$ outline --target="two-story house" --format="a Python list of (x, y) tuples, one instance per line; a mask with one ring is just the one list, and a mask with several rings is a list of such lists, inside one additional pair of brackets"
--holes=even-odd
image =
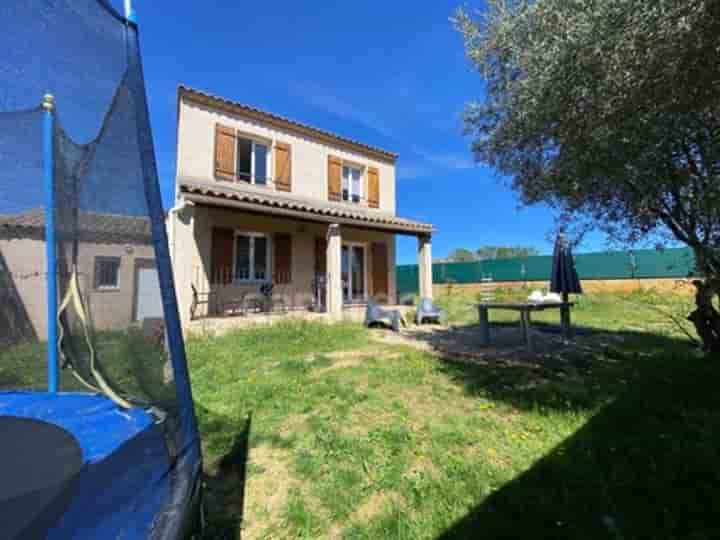
[(178, 297), (183, 320), (189, 320), (194, 291), (201, 295), (210, 293), (211, 301), (198, 316), (221, 314), (224, 304), (257, 291), (265, 283), (274, 283), (274, 295), (282, 294), (290, 307), (303, 308), (318, 304), (334, 318), (341, 318), (344, 306), (364, 303), (371, 296), (386, 304), (396, 302), (395, 273), (395, 238), (397, 234), (417, 236), (421, 296), (432, 297), (431, 253), (432, 225), (396, 216), (396, 154), (248, 106), (185, 87), (178, 88), (176, 206), (169, 214), (168, 227)]

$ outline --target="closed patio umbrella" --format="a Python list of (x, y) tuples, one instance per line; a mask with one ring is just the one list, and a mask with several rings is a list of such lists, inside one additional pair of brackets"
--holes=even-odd
[(582, 294), (582, 290), (569, 243), (563, 234), (559, 234), (555, 243), (553, 257), (550, 288), (551, 292), (560, 293), (563, 297), (563, 301), (567, 301), (567, 294)]
[[(556, 240), (554, 248), (550, 288), (551, 292), (558, 293), (562, 295), (563, 304), (568, 304), (568, 294), (582, 294), (582, 290), (569, 243), (563, 234), (559, 234)], [(561, 314), (563, 330), (567, 338), (571, 336), (570, 307), (566, 306), (561, 309)]]

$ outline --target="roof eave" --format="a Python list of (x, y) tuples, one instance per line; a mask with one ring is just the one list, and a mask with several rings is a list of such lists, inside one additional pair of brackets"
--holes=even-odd
[[(215, 189), (211, 186), (204, 186), (185, 183), (180, 183), (180, 192), (185, 199), (196, 203), (215, 206), (224, 206), (252, 212), (279, 215), (302, 220), (326, 223), (335, 223), (390, 232), (415, 236), (432, 235), (437, 231), (431, 224), (412, 221), (399, 218), (369, 215), (354, 211), (345, 211), (333, 208), (323, 209), (301, 202), (295, 204), (271, 200), (256, 194), (244, 194)], [(402, 222), (392, 220), (402, 220)]]
[(372, 146), (305, 124), (259, 109), (180, 84), (178, 88), (178, 107), (183, 98), (217, 109), (251, 118), (300, 135), (307, 136), (344, 149), (368, 156), (379, 161), (395, 164), (398, 158), (398, 154), (376, 147)]

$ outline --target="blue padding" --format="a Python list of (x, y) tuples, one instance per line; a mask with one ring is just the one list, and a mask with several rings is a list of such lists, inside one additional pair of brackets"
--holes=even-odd
[(122, 411), (110, 400), (105, 396), (77, 393), (0, 392), (0, 415), (4, 415), (35, 419), (53, 423), (61, 427), (70, 433), (78, 440), (83, 451), (85, 464), (98, 462), (117, 450), (120, 446), (146, 429), (154, 423), (152, 417), (143, 410), (135, 409), (128, 411)]
[(101, 538), (146, 539), (160, 539), (171, 538), (191, 521), (192, 496), (200, 471), (200, 457), (192, 445), (175, 460), (170, 458), (162, 428), (149, 414), (141, 410), (122, 411), (105, 396), (72, 393), (20, 392), (0, 392), (0, 415), (37, 419), (57, 425), (72, 434), (78, 441), (83, 452), (84, 465), (74, 481), (67, 489), (71, 490), (69, 502), (64, 513), (46, 534), (49, 540), (70, 538), (93, 540)]

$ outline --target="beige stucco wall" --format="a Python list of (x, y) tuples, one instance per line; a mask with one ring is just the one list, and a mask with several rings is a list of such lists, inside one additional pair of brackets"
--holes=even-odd
[[(326, 237), (327, 225), (248, 213), (235, 210), (196, 205), (171, 216), (171, 227), (173, 267), (180, 312), (183, 323), (187, 325), (192, 298), (191, 284), (195, 285), (199, 292), (210, 291), (211, 232), (213, 227), (226, 227), (247, 232), (272, 233), (286, 233), (292, 235), (292, 282), (286, 287), (280, 286), (289, 302), (300, 308), (312, 302), (311, 287), (315, 264), (315, 237)], [(396, 297), (395, 276), (395, 235), (388, 233), (341, 226), (342, 241), (366, 243), (367, 263), (367, 289), (370, 294), (373, 290), (372, 277), (373, 262), (370, 246), (371, 242), (385, 242), (388, 247), (389, 286), (390, 302)], [(238, 285), (223, 285), (214, 287), (223, 298), (231, 298), (243, 291), (257, 292), (259, 283)], [(206, 315), (205, 305), (196, 314), (200, 317)]]
[[(127, 327), (133, 322), (135, 295), (135, 264), (138, 259), (154, 260), (154, 249), (148, 245), (109, 244), (80, 243), (78, 255), (79, 283), (86, 300), (93, 324), (95, 329), (112, 329), (119, 330)], [(4, 259), (15, 287), (38, 339), (45, 340), (47, 336), (46, 279), (45, 241), (34, 239), (22, 238), (20, 239), (0, 240), (0, 253)], [(120, 257), (119, 286), (117, 290), (100, 291), (94, 289), (94, 277), (95, 259), (99, 256)], [(1, 309), (9, 309), (5, 306)]]
[[(328, 155), (333, 155), (363, 167), (374, 166), (380, 170), (380, 207), (378, 211), (395, 214), (396, 208), (395, 164), (373, 159), (362, 154), (353, 152), (270, 126), (242, 116), (212, 109), (183, 99), (179, 106), (177, 176), (212, 183), (217, 183), (214, 177), (214, 145), (216, 124), (220, 123), (251, 135), (263, 138), (273, 143), (280, 141), (291, 144), (292, 194), (328, 201), (327, 184)], [(367, 186), (365, 181), (363, 196), (367, 197)], [(270, 177), (274, 174), (271, 158)], [(222, 182), (226, 187), (228, 182)]]

